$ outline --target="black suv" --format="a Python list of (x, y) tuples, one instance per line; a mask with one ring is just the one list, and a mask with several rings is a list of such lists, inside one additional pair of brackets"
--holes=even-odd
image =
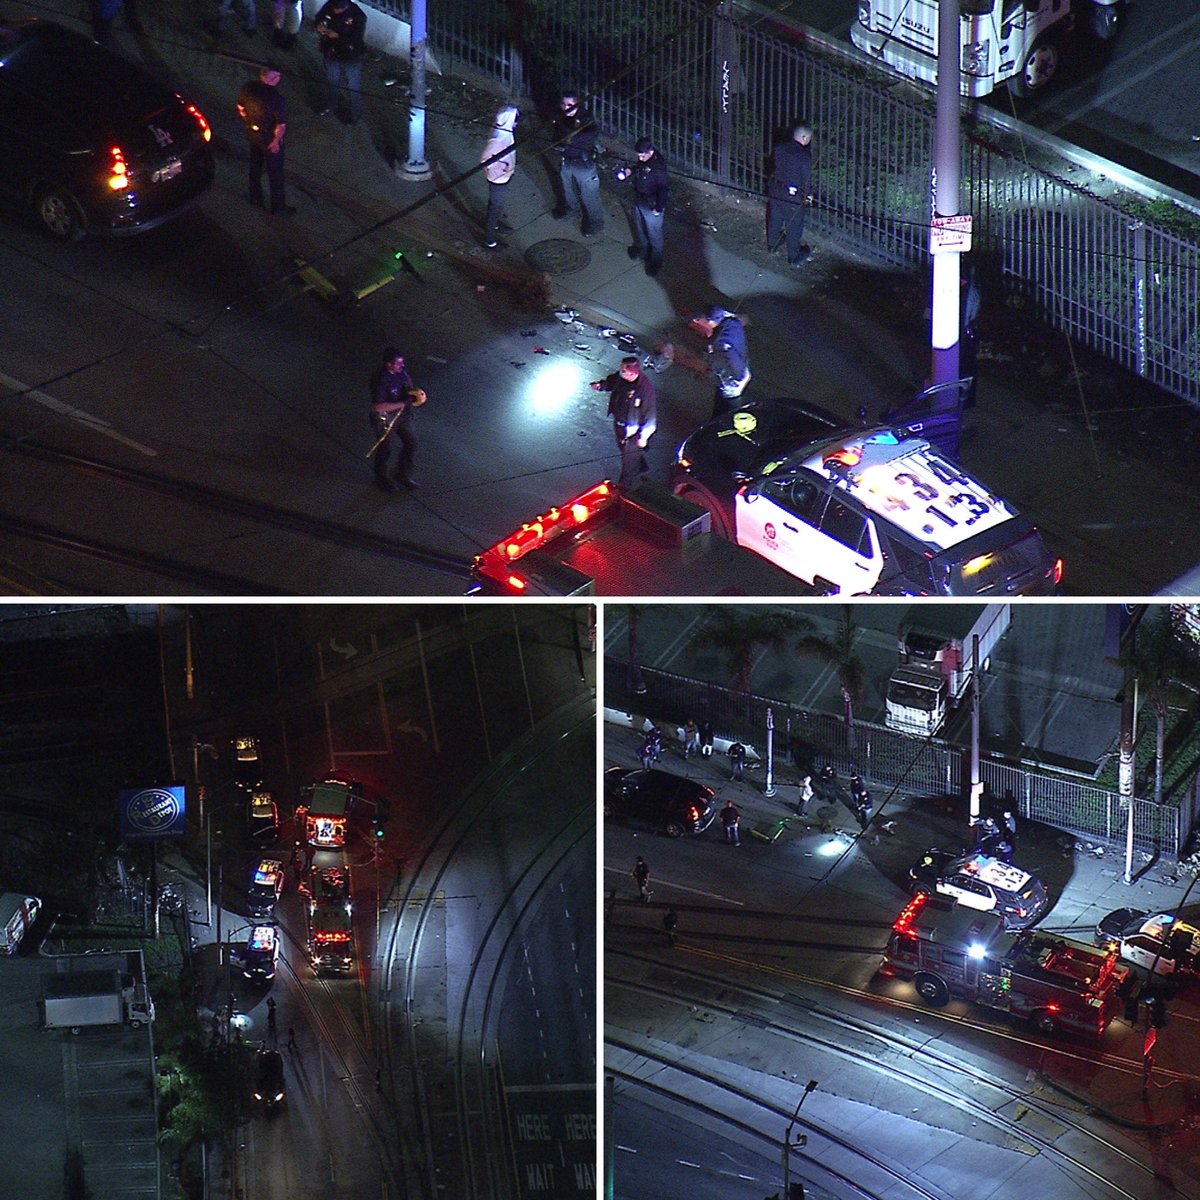
[(212, 185), (215, 174), (211, 127), (200, 111), (143, 68), (102, 47), (86, 37), (45, 19), (0, 20), (0, 192), (35, 214), (44, 229), (59, 240), (71, 240), (89, 231), (113, 235), (138, 233), (172, 219)]
[(711, 825), (717, 813), (716, 795), (713, 789), (697, 782), (656, 769), (638, 770), (611, 767), (604, 774), (604, 814), (606, 818), (623, 819), (648, 826), (671, 837), (679, 837), (685, 833), (700, 834)]
[(278, 1050), (263, 1048), (258, 1051), (256, 1058), (256, 1074), (254, 1090), (254, 1098), (256, 1102), (263, 1104), (268, 1111), (283, 1103), (286, 1094), (282, 1056)]

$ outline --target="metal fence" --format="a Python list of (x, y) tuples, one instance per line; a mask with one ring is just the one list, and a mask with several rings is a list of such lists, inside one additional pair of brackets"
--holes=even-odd
[[(783, 701), (736, 691), (659, 670), (644, 668), (639, 672), (646, 691), (637, 691), (626, 662), (605, 657), (604, 705), (674, 728), (690, 719), (712, 721), (717, 738), (738, 739), (764, 753), (769, 710), (774, 722), (776, 775), (783, 779), (790, 763), (796, 775), (831, 762), (843, 778), (856, 768), (873, 784), (917, 795), (966, 796), (969, 786), (969, 756), (964, 748), (944, 741), (915, 737), (859, 720), (851, 733), (841, 717), (800, 708)], [(1011, 799), (1019, 815), (1097, 842), (1115, 846), (1125, 845), (1128, 816), (1127, 802), (1118, 794), (1033, 763), (1013, 761), (980, 752), (981, 781), (997, 799)], [(1140, 852), (1178, 857), (1194, 820), (1196, 799), (1194, 780), (1175, 805), (1134, 798), (1134, 844)]]
[[(436, 0), (429, 10), (429, 45), (442, 61), (478, 72), (508, 93), (547, 99), (564, 86), (582, 90), (607, 133), (628, 144), (644, 134), (653, 138), (678, 173), (757, 196), (765, 194), (766, 154), (783, 129), (802, 116), (816, 127), (814, 184), (817, 200), (810, 222), (824, 233), (912, 268), (928, 266), (934, 102), (910, 89), (898, 93), (891, 78), (808, 39), (802, 44), (764, 15), (696, 0), (561, 0), (520, 4), (497, 0)], [(1133, 215), (1003, 148), (1004, 135), (980, 111), (976, 132), (963, 139), (963, 209), (975, 215), (975, 249), (1008, 290), (1021, 295), (1046, 322), (1190, 403), (1200, 403), (1200, 266), (1196, 236), (1175, 233), (1170, 223)], [(381, 0), (376, 6), (407, 19), (408, 0)]]

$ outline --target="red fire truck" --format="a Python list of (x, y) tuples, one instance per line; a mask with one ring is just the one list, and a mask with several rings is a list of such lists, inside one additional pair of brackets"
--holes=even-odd
[(895, 921), (881, 969), (882, 974), (913, 980), (918, 995), (930, 1005), (941, 1006), (955, 995), (1026, 1020), (1040, 1032), (1068, 1031), (1099, 1037), (1122, 1007), (1123, 986), (1131, 970), (1119, 962), (1117, 949), (1101, 949), (1037, 929), (1006, 932), (1001, 918), (993, 912), (982, 912), (922, 893), (910, 902)]
[(361, 794), (360, 785), (355, 781), (335, 776), (331, 776), (303, 790), (296, 814), (297, 820), (303, 822), (307, 844), (322, 849), (339, 848), (345, 845), (349, 815), (355, 801)]

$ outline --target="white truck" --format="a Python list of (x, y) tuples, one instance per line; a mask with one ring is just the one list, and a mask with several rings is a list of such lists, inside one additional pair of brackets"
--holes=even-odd
[(20, 941), (33, 923), (41, 908), (41, 901), (37, 898), (15, 893), (6, 893), (0, 896), (0, 928), (2, 932), (4, 953), (10, 956), (16, 954)]
[(986, 670), (991, 653), (1010, 624), (1012, 607), (1009, 603), (980, 605), (925, 605), (912, 609), (912, 615), (898, 629), (898, 665), (892, 673), (885, 690), (885, 724), (894, 730), (929, 737), (938, 731), (950, 711), (965, 694), (971, 680), (974, 638), (978, 636), (980, 670)]
[[(1116, 35), (1124, 13), (1125, 0), (960, 0), (960, 93), (969, 97), (984, 97), (1004, 83), (1018, 96), (1030, 95), (1044, 88), (1055, 75), (1073, 40), (1088, 36), (1105, 42)], [(939, 0), (859, 0), (857, 17), (850, 30), (854, 46), (906, 76), (935, 85), (937, 80)]]
[(48, 976), (42, 1001), (42, 1024), (45, 1029), (69, 1029), (74, 1035), (86, 1027), (127, 1024), (136, 1029), (153, 1021), (155, 1016), (154, 1005), (146, 989), (131, 976), (112, 969)]

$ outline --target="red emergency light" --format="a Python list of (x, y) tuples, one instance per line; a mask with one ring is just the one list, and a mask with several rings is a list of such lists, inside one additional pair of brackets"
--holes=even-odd
[(324, 945), (339, 943), (345, 943), (350, 941), (350, 934), (345, 932), (331, 932), (327, 933), (321, 932), (314, 935), (314, 941), (319, 944)]
[(928, 893), (919, 892), (906, 906), (899, 915), (893, 925), (893, 931), (897, 933), (905, 933), (911, 930), (919, 914), (928, 900)]
[(520, 593), (527, 588), (527, 579), (510, 568), (529, 552), (540, 549), (560, 537), (575, 531), (618, 502), (619, 494), (611, 481), (605, 480), (560, 506), (556, 506), (527, 522), (475, 558), (476, 574), (500, 584), (506, 591)]

